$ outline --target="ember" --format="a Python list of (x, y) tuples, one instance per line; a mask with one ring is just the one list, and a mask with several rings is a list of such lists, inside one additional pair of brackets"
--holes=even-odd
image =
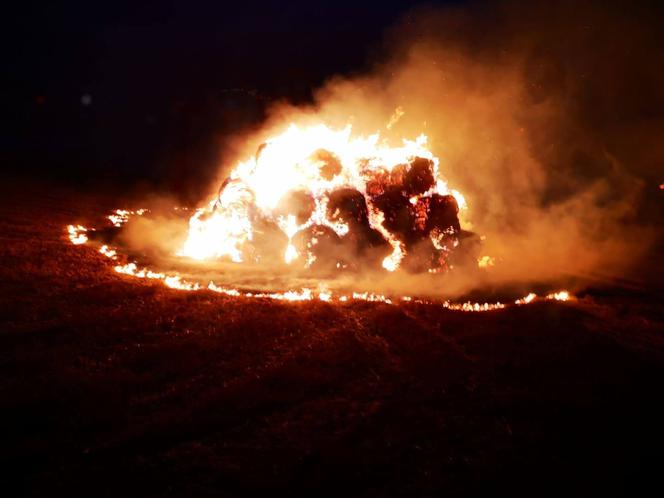
[(86, 234), (87, 230), (86, 228), (80, 225), (75, 226), (70, 224), (67, 229), (70, 241), (75, 245), (85, 244), (89, 240)]

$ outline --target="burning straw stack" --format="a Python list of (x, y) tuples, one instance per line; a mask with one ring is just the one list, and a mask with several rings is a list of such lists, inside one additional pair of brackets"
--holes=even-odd
[[(272, 216), (267, 218), (255, 210), (252, 222), (254, 234), (250, 249), (252, 260), (268, 261), (282, 259), (285, 249), (291, 242), (300, 256), (295, 264), (318, 270), (380, 268), (383, 260), (393, 252), (396, 243), (404, 254), (399, 267), (412, 272), (440, 272), (460, 262), (478, 247), (478, 239), (474, 234), (461, 230), (458, 215), (459, 208), (454, 196), (434, 193), (436, 181), (432, 160), (416, 156), (408, 164), (401, 164), (389, 170), (372, 168), (363, 172), (365, 179), (365, 193), (351, 186), (340, 187), (325, 193), (325, 219), (331, 223), (307, 223), (315, 218), (316, 200), (312, 193), (302, 190), (291, 191), (281, 198)], [(321, 150), (315, 153), (321, 178), (330, 181), (341, 172), (341, 166), (337, 158), (329, 151)], [(289, 240), (274, 220), (288, 216), (294, 217), (298, 226), (304, 226)], [(347, 233), (340, 234), (330, 226), (347, 225)], [(382, 218), (382, 228), (376, 224), (376, 217)]]

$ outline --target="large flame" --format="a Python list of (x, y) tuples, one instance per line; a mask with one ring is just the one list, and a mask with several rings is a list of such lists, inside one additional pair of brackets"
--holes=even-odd
[[(255, 214), (276, 224), (288, 240), (283, 252), (284, 262), (290, 263), (301, 257), (292, 242), (295, 235), (314, 226), (326, 227), (342, 238), (350, 231), (347, 221), (330, 219), (328, 208), (329, 195), (337, 189), (350, 188), (362, 194), (366, 202), (369, 225), (391, 245), (391, 253), (381, 262), (384, 268), (392, 272), (398, 268), (406, 252), (404, 242), (386, 227), (384, 215), (374, 203), (367, 190), (372, 179), (380, 175), (389, 175), (397, 166), (408, 164), (418, 157), (426, 160), (436, 181), (410, 199), (413, 204), (434, 194), (453, 195), (460, 207), (465, 207), (465, 200), (459, 192), (450, 190), (439, 174), (439, 161), (427, 147), (427, 136), (421, 135), (414, 140), (404, 139), (400, 146), (391, 147), (376, 134), (366, 137), (353, 137), (350, 125), (337, 131), (322, 124), (303, 128), (292, 124), (284, 133), (267, 141), (255, 156), (237, 165), (215, 199), (206, 207), (198, 210), (190, 219), (188, 236), (180, 254), (195, 259), (227, 258), (235, 262), (243, 262), (247, 257), (247, 246), (255, 237)], [(300, 192), (313, 201), (313, 206), (305, 219), (299, 219), (294, 212), (282, 209), (280, 202), (291, 192)], [(316, 257), (310, 252), (306, 257), (309, 264)], [(316, 238), (311, 238), (309, 245), (316, 244)]]
[[(293, 241), (300, 232), (316, 226), (325, 227), (341, 238), (349, 234), (351, 222), (337, 216), (330, 216), (330, 194), (340, 189), (350, 188), (365, 200), (367, 222), (391, 248), (391, 253), (384, 258), (381, 265), (388, 271), (396, 270), (406, 254), (407, 247), (403, 239), (386, 226), (385, 214), (375, 203), (376, 178), (389, 179), (392, 172), (417, 160), (424, 160), (432, 176), (415, 192), (406, 190), (397, 192), (415, 209), (414, 223), (416, 227), (425, 223), (420, 218), (420, 206), (427, 208), (435, 196), (448, 196), (455, 210), (465, 209), (466, 203), (462, 194), (449, 188), (440, 176), (438, 159), (427, 148), (427, 138), (422, 134), (414, 140), (404, 140), (399, 147), (391, 147), (376, 134), (366, 137), (352, 137), (350, 126), (336, 131), (323, 125), (302, 128), (292, 124), (285, 132), (264, 144), (255, 156), (237, 165), (215, 199), (191, 216), (186, 241), (179, 255), (197, 259), (225, 258), (242, 263), (250, 252), (247, 248), (264, 227), (255, 225), (257, 218), (267, 220), (280, 230), (284, 243), (282, 258), (287, 265), (306, 256), (306, 266), (315, 261), (316, 255), (310, 249), (319, 244), (316, 234), (310, 237), (302, 255)], [(114, 270), (118, 273), (139, 278), (159, 281), (171, 288), (187, 291), (209, 291), (235, 297), (300, 301), (317, 300), (342, 303), (358, 300), (393, 304), (397, 302), (421, 304), (438, 304), (453, 311), (476, 312), (500, 310), (510, 306), (526, 305), (538, 300), (568, 301), (575, 299), (565, 290), (541, 296), (532, 293), (508, 303), (497, 302), (491, 303), (438, 301), (409, 296), (389, 296), (368, 292), (341, 293), (332, 291), (321, 282), (316, 289), (308, 288), (278, 292), (254, 292), (203, 281), (190, 280), (175, 272), (167, 273), (141, 266), (109, 245), (102, 245), (97, 251), (115, 263)], [(457, 228), (430, 228), (424, 231), (434, 249), (446, 253), (458, 244), (456, 235)], [(96, 230), (81, 225), (68, 225), (67, 234), (71, 244), (82, 245), (87, 243)], [(303, 192), (311, 205), (306, 217), (293, 205), (283, 208), (282, 201), (290, 192)], [(114, 227), (121, 228), (131, 217), (144, 215), (148, 209), (129, 210), (118, 209), (106, 218)], [(478, 266), (485, 270), (496, 263), (493, 257), (483, 256), (477, 259)]]

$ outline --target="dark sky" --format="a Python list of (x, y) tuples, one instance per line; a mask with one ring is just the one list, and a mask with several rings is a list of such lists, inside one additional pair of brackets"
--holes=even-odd
[(385, 30), (418, 2), (386, 0), (380, 2), (291, 0), (287, 1), (198, 2), (194, 1), (110, 2), (71, 1), (27, 4), (7, 17), (3, 55), (5, 70), (1, 99), (9, 129), (2, 141), (3, 163), (16, 171), (59, 176), (90, 177), (121, 175), (156, 178), (218, 161), (218, 136), (228, 130), (237, 130), (259, 121), (265, 103), (277, 97), (302, 102), (311, 97), (311, 90), (333, 74), (361, 71), (379, 46)]

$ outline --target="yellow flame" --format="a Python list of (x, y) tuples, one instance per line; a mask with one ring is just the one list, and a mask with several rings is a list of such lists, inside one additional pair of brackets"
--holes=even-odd
[(100, 253), (106, 256), (111, 259), (116, 259), (117, 252), (106, 245), (102, 245), (100, 249), (99, 250)]
[(530, 293), (524, 297), (515, 301), (515, 304), (519, 305), (522, 304), (528, 304), (532, 302), (537, 298), (537, 294), (530, 292), (532, 293)]
[(398, 106), (390, 118), (386, 126), (387, 129), (389, 130), (399, 121), (401, 117), (405, 114), (402, 107)]
[[(323, 125), (300, 127), (292, 124), (280, 135), (268, 140), (255, 156), (239, 164), (235, 167), (217, 199), (211, 201), (208, 206), (198, 210), (190, 219), (188, 237), (178, 254), (196, 259), (204, 259), (225, 257), (237, 262), (243, 262), (243, 248), (253, 237), (251, 218), (252, 209), (257, 208), (262, 216), (278, 223), (279, 228), (288, 236), (289, 242), (284, 254), (284, 260), (290, 264), (298, 255), (291, 242), (294, 235), (313, 225), (329, 226), (338, 236), (344, 236), (350, 230), (347, 224), (330, 220), (327, 216), (328, 194), (339, 187), (352, 187), (363, 194), (367, 203), (370, 226), (382, 234), (392, 247), (392, 253), (383, 260), (383, 267), (391, 272), (398, 268), (405, 254), (404, 244), (384, 227), (384, 216), (372, 203), (366, 191), (367, 177), (382, 171), (391, 171), (395, 166), (407, 163), (417, 156), (432, 161), (434, 177), (438, 179), (434, 187), (424, 195), (441, 194), (454, 195), (460, 207), (465, 207), (465, 200), (458, 191), (450, 191), (444, 181), (439, 178), (439, 161), (427, 148), (427, 137), (421, 134), (414, 140), (404, 140), (401, 146), (393, 147), (388, 145), (376, 134), (366, 137), (352, 137), (350, 124), (339, 131)], [(277, 212), (278, 202), (291, 191), (303, 191), (313, 198), (315, 207), (308, 220), (298, 225), (293, 214), (284, 217)], [(320, 151), (325, 151), (335, 166), (331, 171), (324, 172), (325, 161), (320, 158)]]
[(289, 243), (285, 252), (284, 258), (286, 263), (289, 264), (299, 257), (298, 253), (296, 249), (292, 244), (293, 243)]
[(131, 210), (117, 209), (116, 211), (107, 217), (112, 224), (117, 227), (121, 227), (123, 225), (129, 220), (130, 216), (135, 215), (141, 216), (149, 210), (145, 209)]
[(69, 238), (72, 244), (77, 245), (84, 244), (89, 240), (85, 232), (87, 232), (86, 228), (80, 225), (68, 225), (67, 228)]
[(476, 303), (471, 302), (459, 303), (451, 303), (447, 301), (443, 303), (444, 307), (451, 310), (463, 311), (468, 312), (483, 312), (496, 310), (503, 309), (507, 306), (499, 302), (495, 303)]
[(487, 268), (495, 265), (495, 259), (487, 255), (479, 257), (478, 260), (478, 266), (481, 268)]
[(564, 291), (561, 291), (549, 294), (545, 297), (546, 299), (553, 300), (562, 301), (566, 301), (570, 300), (570, 295), (568, 291), (562, 290)]
[(462, 193), (457, 190), (451, 190), (450, 192), (451, 194), (455, 199), (460, 210), (465, 210), (468, 206), (465, 198)]
[[(546, 300), (565, 301), (569, 301), (573, 299), (573, 298), (569, 291), (565, 290), (555, 292), (545, 295), (542, 299)], [(531, 292), (524, 297), (515, 301), (516, 305), (528, 304), (534, 301), (539, 298), (536, 294)]]
[(208, 289), (212, 291), (230, 296), (238, 297), (242, 294), (236, 289), (230, 289), (218, 286), (213, 282), (211, 281), (208, 285)]

